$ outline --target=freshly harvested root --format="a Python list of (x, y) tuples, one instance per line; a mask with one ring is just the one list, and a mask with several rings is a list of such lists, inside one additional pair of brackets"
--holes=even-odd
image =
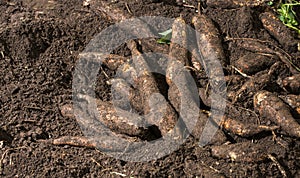
[(237, 91), (232, 101), (235, 103), (238, 101), (243, 100), (246, 98), (252, 97), (256, 92), (263, 89), (271, 83), (276, 76), (276, 72), (282, 67), (282, 62), (280, 61), (278, 62), (277, 62), (271, 66), (269, 71), (263, 71), (259, 72), (256, 74), (243, 84), (241, 88)]
[[(212, 127), (217, 127), (219, 128), (219, 126), (214, 123), (209, 116), (201, 112), (199, 113), (199, 117), (195, 126), (195, 128), (191, 134), (192, 135), (196, 138), (200, 138), (203, 134), (204, 127), (205, 127), (208, 121), (210, 121)], [(227, 140), (227, 138), (223, 131), (220, 129), (218, 129), (214, 135), (213, 136), (211, 140), (207, 143), (205, 144), (212, 145), (219, 145), (224, 144)]]
[(289, 67), (290, 71), (294, 74), (299, 74), (300, 70), (296, 65), (291, 62), (291, 56), (290, 56), (284, 51), (276, 47), (277, 50), (273, 49), (269, 46), (266, 43), (266, 42), (255, 39), (249, 38), (236, 38), (238, 39), (232, 38), (227, 38), (227, 40), (239, 40), (241, 41), (237, 43), (238, 46), (249, 51), (256, 53), (268, 54), (277, 55), (280, 59), (283, 62)]
[(287, 104), (286, 104), (278, 97), (274, 94), (270, 92), (266, 91), (259, 91), (261, 92), (257, 92), (254, 96), (254, 108), (259, 111), (260, 115), (265, 118), (269, 119), (279, 125), (282, 130), (286, 132), (289, 136), (298, 137), (299, 139), (300, 135), (300, 126), (293, 117)]
[(65, 136), (49, 141), (54, 145), (66, 145), (82, 147), (92, 148), (96, 148), (96, 142), (95, 142), (92, 140), (85, 137), (75, 136)]
[[(188, 73), (188, 71), (184, 68), (188, 63), (187, 58), (188, 60), (187, 40), (186, 24), (182, 17), (179, 17), (175, 19), (175, 20), (172, 27), (172, 37), (170, 47), (169, 55), (170, 59), (168, 61), (166, 72), (166, 81), (169, 86), (168, 93), (168, 97), (170, 102), (178, 113), (180, 113), (180, 107), (181, 101), (185, 95), (179, 91), (178, 87), (180, 87), (181, 86), (176, 86), (176, 84), (184, 85), (188, 85), (185, 83), (189, 80), (187, 79)], [(178, 45), (181, 44), (183, 45)]]
[(283, 46), (285, 50), (287, 50), (291, 52), (296, 52), (299, 41), (298, 42), (292, 34), (290, 29), (282, 23), (279, 19), (274, 13), (270, 12), (265, 12), (261, 14), (260, 15), (260, 19), (264, 27), (271, 35), (277, 39), (279, 43)]
[(296, 95), (290, 94), (289, 95), (281, 96), (280, 97), (283, 101), (289, 105), (295, 113), (294, 117), (296, 118), (294, 119), (300, 119), (300, 95)]
[[(231, 87), (235, 88), (234, 91), (236, 90), (238, 84), (242, 83), (244, 79), (245, 78), (239, 75), (228, 75), (230, 76), (225, 76), (224, 79), (226, 82), (227, 88)], [(206, 106), (211, 107), (211, 97), (210, 97), (213, 91), (209, 89), (203, 88), (199, 88), (199, 95), (202, 101)], [(234, 98), (235, 94), (235, 92), (232, 93), (232, 97), (230, 92), (228, 92), (227, 95), (227, 97), (231, 99)]]
[[(96, 119), (114, 132), (124, 134), (131, 136), (137, 136), (142, 137), (148, 134), (149, 136), (149, 131), (147, 127), (151, 123), (145, 123), (146, 121), (142, 118), (140, 117), (136, 114), (131, 113), (127, 111), (116, 108), (109, 102), (104, 102), (100, 100), (96, 100), (97, 105), (97, 109), (101, 117)], [(63, 105), (60, 109), (63, 116), (68, 117), (74, 117), (74, 112), (73, 105), (69, 104), (65, 104), (67, 105)]]
[[(278, 126), (273, 126), (259, 125), (252, 123), (245, 123), (238, 120), (230, 117), (225, 114), (223, 115), (214, 116), (220, 118), (221, 122), (219, 124), (220, 128), (221, 128), (229, 132), (242, 137), (250, 137), (262, 132), (267, 131), (272, 131), (279, 128)], [(211, 113), (208, 111), (206, 112), (210, 115)]]
[[(210, 105), (212, 105), (212, 101), (211, 94), (215, 94), (216, 93), (212, 93), (211, 89), (209, 93), (207, 93), (206, 89), (202, 88), (199, 88), (199, 95), (203, 104), (209, 107), (213, 107)], [(219, 107), (217, 102), (213, 109), (217, 109), (221, 107), (220, 105)]]
[[(131, 40), (132, 41), (127, 42), (128, 48), (132, 51), (132, 55), (136, 57), (133, 62), (137, 73), (137, 78), (134, 79), (134, 87), (136, 87), (140, 94), (141, 99), (141, 103), (144, 107), (144, 114), (150, 116), (147, 119), (151, 120), (151, 123), (156, 123), (163, 135), (168, 132), (174, 127), (178, 117), (175, 111), (171, 105), (167, 102), (156, 102), (159, 100), (163, 100), (164, 98), (159, 99), (156, 101), (153, 100), (152, 95), (156, 93), (160, 93), (157, 82), (156, 82), (154, 77), (150, 71), (149, 66), (146, 60), (141, 53), (137, 48), (137, 45), (135, 41)], [(153, 110), (148, 102), (152, 101), (158, 105), (154, 107), (157, 107), (158, 111)], [(159, 112), (158, 116), (159, 115), (163, 115), (158, 122), (154, 112)]]
[[(201, 55), (201, 63), (208, 77), (210, 86), (215, 94), (214, 97), (223, 97), (226, 93), (226, 83), (224, 79), (223, 67), (226, 67), (228, 62), (224, 53), (221, 39), (219, 33), (212, 20), (208, 17), (203, 14), (199, 13), (199, 14), (193, 17), (192, 22), (195, 28), (196, 32), (196, 37), (199, 50), (199, 54)], [(224, 102), (219, 104), (222, 108), (224, 106)]]
[(300, 74), (296, 74), (298, 75), (294, 75), (290, 77), (288, 77), (284, 79), (283, 78), (282, 84), (285, 89), (290, 92), (294, 94), (300, 94)]
[(139, 96), (136, 92), (125, 80), (120, 78), (115, 78), (117, 79), (111, 79), (110, 82), (112, 86), (111, 85), (112, 100), (112, 104), (113, 104), (115, 108), (119, 108), (123, 110), (130, 111), (130, 112), (141, 111), (142, 108), (135, 101), (139, 100)]
[(242, 142), (233, 144), (225, 145), (225, 144), (218, 146), (212, 146), (211, 151), (212, 156), (222, 159), (230, 159), (231, 161), (240, 162), (246, 162), (253, 163), (266, 160), (268, 158), (268, 154), (271, 154), (272, 150), (268, 150), (271, 146), (280, 149), (277, 145), (270, 141), (269, 141), (262, 143), (254, 143), (249, 141), (247, 142)]
[(144, 39), (139, 39), (139, 45), (141, 46), (144, 53), (150, 52), (154, 52), (162, 54), (167, 54), (169, 52), (169, 48), (168, 44), (162, 44), (158, 45), (157, 40), (152, 38), (148, 38)]
[(238, 135), (244, 137), (248, 137), (253, 136), (259, 133), (266, 131), (272, 131), (279, 128), (278, 126), (272, 126), (258, 125), (250, 123), (248, 123), (246, 124), (238, 120), (234, 119), (231, 118), (225, 115), (224, 115), (221, 122), (220, 127), (236, 135)]
[[(94, 148), (98, 148), (102, 151), (116, 151), (121, 152), (125, 150), (128, 145), (129, 144), (139, 140), (134, 138), (122, 135), (114, 135), (116, 134), (111, 135), (107, 135), (103, 134), (104, 135), (98, 135), (94, 137), (76, 136), (64, 136), (59, 138), (47, 140), (44, 142), (49, 143), (55, 145), (67, 145), (79, 147)], [(123, 138), (127, 140), (125, 142)], [(110, 136), (110, 139), (107, 138)], [(115, 139), (115, 138), (119, 138), (120, 139)]]
[[(296, 95), (290, 94), (289, 95), (281, 96), (279, 97), (283, 100), (293, 109), (298, 109), (300, 111), (300, 95)], [(300, 112), (298, 113), (300, 114)]]
[(129, 60), (129, 59), (122, 56), (121, 56), (114, 54), (109, 54), (108, 56), (104, 58), (105, 59), (101, 61), (103, 65), (110, 69), (111, 70), (117, 70), (118, 68), (119, 67), (124, 64), (128, 62)]
[(253, 7), (262, 5), (268, 1), (266, 0), (207, 0), (206, 3), (207, 6), (217, 8), (236, 8), (246, 6)]
[(269, 45), (268, 45), (262, 41), (256, 39), (248, 38), (236, 38), (238, 39), (232, 38), (227, 38), (227, 40), (238, 40), (237, 45), (242, 48), (255, 53), (268, 54), (272, 54), (277, 53), (272, 49), (271, 49)]
[(253, 96), (256, 92), (262, 89), (268, 85), (271, 81), (272, 77), (273, 76), (268, 73), (269, 72), (264, 71), (260, 72), (255, 75), (243, 84), (241, 88), (237, 91), (232, 101), (232, 103), (236, 103), (237, 102)]
[(203, 66), (207, 72), (216, 73), (215, 68), (220, 65), (215, 64), (217, 63), (221, 63), (223, 67), (226, 67), (228, 62), (226, 58), (223, 50), (222, 41), (218, 30), (214, 24), (214, 23), (210, 18), (203, 14), (199, 14), (195, 16), (194, 16), (192, 20), (192, 24), (194, 25), (195, 29), (198, 33), (197, 34), (197, 42), (198, 46), (203, 58), (204, 62)]
[(250, 53), (248, 54), (247, 54), (238, 59), (235, 63), (235, 67), (242, 72), (248, 75), (252, 75), (258, 72), (266, 69), (279, 60), (278, 57), (273, 55), (269, 56), (260, 54)]
[[(188, 64), (188, 60), (187, 39), (187, 35), (186, 26), (185, 22), (182, 17), (177, 17), (179, 18), (176, 18), (172, 26), (172, 36), (169, 53), (169, 57), (171, 58), (168, 62), (168, 64), (166, 72), (166, 80), (169, 86), (173, 83), (172, 80), (173, 79), (177, 76), (179, 72), (180, 72), (185, 68), (181, 68)], [(183, 45), (178, 45), (181, 44)]]
[[(170, 45), (169, 56), (174, 59), (177, 60), (184, 65), (184, 66), (188, 64), (188, 60), (187, 39), (187, 33), (186, 24), (183, 18), (181, 16), (177, 18), (176, 18), (172, 26), (172, 36)], [(175, 60), (171, 60), (172, 63)], [(169, 77), (168, 74), (167, 77)], [(169, 66), (171, 65), (170, 63)]]
[(239, 23), (238, 24), (237, 31), (241, 33), (243, 36), (244, 37), (256, 37), (256, 34), (254, 33), (248, 33), (249, 31), (253, 31), (255, 29), (254, 24), (255, 21), (257, 21), (253, 19), (253, 14), (254, 10), (252, 8), (248, 7), (245, 6), (245, 7), (237, 9), (238, 17), (237, 15), (235, 21)]
[(199, 61), (200, 57), (200, 55), (198, 51), (197, 52), (198, 48), (194, 48), (196, 49), (193, 49), (191, 53), (192, 53), (191, 58), (191, 64), (194, 68), (198, 72), (202, 71), (203, 69), (201, 62)]

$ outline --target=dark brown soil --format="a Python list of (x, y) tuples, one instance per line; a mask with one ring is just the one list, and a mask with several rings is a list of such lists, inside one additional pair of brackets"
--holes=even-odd
[[(75, 118), (62, 116), (59, 107), (72, 102), (72, 73), (79, 55), (94, 36), (110, 25), (115, 23), (114, 19), (110, 18), (99, 11), (93, 6), (83, 6), (83, 1), (71, 0), (66, 1), (60, 0), (51, 1), (41, 0), (1, 0), (0, 5), (0, 58), (1, 82), (0, 103), (1, 131), (0, 136), (1, 140), (0, 157), (0, 174), (4, 177), (121, 177), (125, 175), (129, 177), (194, 177), (198, 176), (215, 177), (281, 177), (285, 175), (289, 177), (300, 177), (300, 143), (299, 138), (288, 137), (283, 131), (265, 132), (246, 138), (225, 132), (228, 141), (232, 143), (253, 142), (264, 146), (257, 148), (260, 151), (266, 151), (272, 156), (267, 156), (262, 153), (256, 154), (256, 148), (247, 149), (244, 145), (240, 148), (245, 150), (246, 156), (237, 155), (238, 159), (234, 159), (224, 153), (219, 157), (212, 154), (211, 149), (215, 146), (198, 147), (200, 133), (196, 129), (192, 136), (176, 151), (164, 157), (154, 161), (138, 163), (128, 162), (112, 158), (96, 149), (80, 147), (52, 145), (44, 141), (63, 136), (84, 136)], [(235, 40), (229, 40), (224, 37), (239, 38), (252, 38), (270, 42), (283, 49), (285, 48), (264, 28), (259, 19), (259, 14), (271, 9), (265, 5), (255, 7), (243, 7), (232, 9), (222, 9), (206, 7), (202, 12), (213, 20), (221, 33), (223, 48), (231, 66), (241, 57), (251, 53), (240, 47)], [(124, 14), (128, 14), (129, 8), (133, 16), (159, 16), (175, 18), (181, 14), (188, 24), (196, 13), (194, 8), (185, 6), (174, 1), (154, 0), (135, 1), (131, 0), (120, 0), (113, 3), (113, 7), (119, 8)], [(249, 122), (256, 123), (258, 112), (254, 113), (252, 94), (247, 93), (234, 103), (234, 107), (228, 107), (228, 115), (245, 123)], [(290, 70), (283, 64), (275, 73), (268, 85), (255, 90), (266, 89), (278, 95), (284, 96), (290, 93), (277, 84), (276, 80), (291, 76)], [(95, 93), (100, 100), (107, 101), (111, 99), (110, 88), (107, 84), (107, 77), (100, 70)], [(235, 94), (248, 78), (244, 77), (234, 80), (233, 76), (228, 85), (228, 93)], [(286, 50), (293, 58), (294, 65), (300, 66), (299, 53), (296, 49)], [(132, 53), (125, 45), (121, 45), (114, 53), (127, 57)], [(224, 67), (226, 76), (240, 75), (228, 65)], [(264, 118), (259, 118), (262, 125), (275, 125)], [(105, 74), (113, 76), (114, 72), (104, 67)], [(143, 51), (151, 51), (151, 47), (142, 45)], [(204, 88), (207, 81), (199, 81), (198, 85)], [(190, 5), (197, 6), (193, 1), (185, 1)], [(245, 154), (235, 148), (236, 154)], [(161, 52), (166, 49), (156, 49)], [(265, 74), (261, 72), (255, 76)]]

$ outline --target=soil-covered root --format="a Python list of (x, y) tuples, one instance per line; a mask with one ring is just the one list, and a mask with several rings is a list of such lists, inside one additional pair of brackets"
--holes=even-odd
[(280, 96), (280, 98), (284, 100), (292, 109), (295, 109), (300, 108), (300, 95), (296, 95), (290, 94), (288, 95)]
[[(228, 63), (228, 62), (224, 53), (222, 43), (222, 38), (221, 40), (219, 31), (212, 20), (207, 16), (203, 14), (199, 14), (195, 16), (194, 16), (192, 20), (192, 23), (195, 28), (196, 31), (198, 32), (196, 36), (197, 37), (197, 41), (198, 47), (203, 57), (205, 67), (211, 67), (207, 65), (210, 63), (208, 62), (213, 62), (217, 61), (221, 63), (224, 68)], [(212, 70), (214, 69), (210, 69), (208, 70)]]
[(214, 123), (211, 119), (210, 117), (205, 114), (201, 112), (198, 114), (200, 114), (196, 124), (194, 128), (195, 128), (191, 134), (193, 136), (197, 139), (201, 137), (203, 133), (204, 127), (206, 126), (207, 122), (210, 122), (213, 128), (214, 127), (218, 127), (218, 129), (212, 138), (207, 144), (210, 145), (220, 145), (226, 142), (227, 140), (227, 138), (223, 131), (219, 128), (219, 126)]
[[(278, 126), (274, 126), (260, 125), (252, 123), (243, 122), (238, 119), (239, 118), (234, 118), (230, 117), (226, 114), (222, 115), (216, 115), (215, 118), (220, 118), (217, 120), (220, 120), (219, 125), (219, 127), (226, 131), (239, 136), (244, 137), (249, 137), (253, 136), (262, 132), (271, 131), (272, 131), (279, 128)], [(212, 114), (208, 111), (207, 111), (209, 115)]]
[(290, 52), (296, 52), (298, 44), (300, 41), (295, 39), (295, 38), (292, 34), (290, 29), (282, 23), (279, 19), (274, 13), (270, 12), (265, 12), (261, 14), (260, 15), (260, 19), (264, 27), (271, 35), (277, 39), (280, 44), (284, 47), (284, 49), (289, 51)]
[[(113, 133), (109, 135), (109, 136), (105, 134), (100, 135), (102, 134), (95, 136), (97, 137), (74, 136), (65, 136), (58, 138), (47, 140), (46, 139), (46, 143), (47, 143), (60, 146), (67, 145), (79, 147), (93, 148), (97, 148), (102, 150), (100, 151), (117, 151), (121, 152), (125, 150), (128, 145), (129, 144), (139, 140), (136, 139), (128, 136), (113, 134)], [(126, 141), (125, 141), (121, 139), (126, 139)]]
[[(137, 76), (134, 80), (134, 85), (139, 92), (141, 98), (141, 102), (144, 106), (144, 115), (150, 116), (146, 119), (151, 120), (151, 123), (155, 123), (159, 128), (163, 135), (167, 133), (174, 127), (178, 117), (177, 114), (173, 108), (168, 102), (164, 101), (157, 101), (159, 100), (163, 100), (162, 95), (160, 95), (161, 97), (155, 99), (152, 95), (160, 93), (159, 89), (158, 84), (155, 79), (149, 68), (149, 66), (145, 58), (139, 50), (138, 50), (136, 42), (131, 39), (127, 44), (128, 48), (132, 51), (132, 55), (136, 57), (133, 62), (135, 70), (136, 70)], [(156, 103), (155, 109), (159, 109), (156, 112), (154, 108), (151, 108), (151, 100), (152, 102), (152, 106)], [(156, 117), (162, 114), (162, 118), (158, 118)], [(156, 101), (154, 100), (159, 99)]]
[(273, 126), (259, 125), (252, 123), (245, 123), (240, 121), (236, 119), (231, 118), (225, 115), (224, 115), (220, 124), (222, 128), (236, 135), (238, 135), (244, 137), (248, 137), (253, 136), (262, 132), (267, 131), (272, 131), (279, 128), (278, 126)]
[(295, 119), (300, 119), (300, 95), (296, 95), (290, 94), (288, 95), (280, 96), (281, 99), (290, 106), (294, 114)]
[(213, 90), (218, 94), (223, 95), (225, 87), (223, 87), (225, 82), (222, 76), (224, 75), (223, 71), (223, 67), (227, 66), (228, 62), (223, 50), (222, 41), (219, 32), (214, 23), (210, 18), (203, 14), (198, 14), (192, 18), (192, 23), (197, 33), (196, 34), (197, 43), (201, 57), (203, 67), (205, 70), (209, 79), (210, 84)]
[(266, 160), (269, 157), (267, 156), (273, 153), (271, 152), (276, 152), (276, 150), (271, 150), (268, 148), (272, 147), (273, 149), (277, 148), (281, 150), (282, 150), (278, 145), (274, 144), (274, 142), (269, 141), (262, 143), (254, 143), (249, 141), (247, 142), (243, 142), (232, 144), (227, 145), (225, 144), (218, 146), (212, 146), (211, 151), (212, 156), (222, 159), (230, 159), (231, 161), (240, 162), (246, 162), (253, 163)]
[(233, 103), (244, 100), (247, 98), (251, 98), (256, 92), (263, 89), (272, 83), (275, 77), (276, 72), (281, 68), (282, 63), (280, 62), (281, 61), (277, 62), (271, 66), (270, 70), (268, 70), (262, 71), (257, 73), (253, 76), (241, 86), (241, 87), (236, 93), (236, 94), (233, 99)]
[[(113, 104), (109, 102), (104, 102), (100, 100), (96, 99), (97, 105), (97, 109), (99, 113), (100, 118), (96, 118), (99, 122), (113, 131), (117, 133), (124, 134), (131, 136), (137, 136), (142, 137), (147, 135), (149, 134), (145, 133), (149, 131), (146, 126), (148, 126), (148, 123), (144, 123), (146, 122), (142, 117), (138, 117), (138, 115), (129, 112), (121, 109), (115, 108)], [(63, 105), (60, 109), (63, 116), (68, 117), (74, 117), (74, 109), (73, 105), (69, 104), (65, 104), (67, 105)]]
[[(189, 61), (188, 60), (188, 52), (187, 45), (188, 47), (187, 40), (187, 31), (186, 26), (187, 26), (183, 18), (181, 17), (179, 17), (175, 19), (173, 24), (172, 27), (172, 35), (169, 52), (169, 57), (170, 57), (175, 60), (170, 60), (170, 62), (176, 61), (176, 60), (183, 64), (184, 66), (188, 65)], [(173, 78), (167, 74), (166, 77)], [(171, 62), (168, 66), (172, 66)]]
[(121, 56), (114, 54), (109, 54), (107, 57), (106, 56), (102, 62), (102, 66), (103, 65), (110, 69), (111, 70), (117, 70), (118, 68), (119, 67), (125, 63), (126, 63), (130, 60), (129, 59), (122, 56)]
[(217, 8), (236, 8), (246, 6), (253, 7), (262, 5), (268, 1), (266, 0), (207, 0), (206, 3), (207, 6)]
[(283, 79), (282, 84), (285, 89), (290, 92), (294, 94), (300, 94), (300, 74), (296, 74), (298, 75), (294, 75)]
[(252, 53), (248, 53), (240, 58), (235, 62), (235, 67), (240, 71), (248, 75), (252, 75), (258, 72), (266, 69), (279, 60), (277, 56), (271, 55), (265, 55)]
[(259, 111), (261, 117), (264, 117), (275, 123), (285, 132), (290, 136), (296, 137), (300, 138), (300, 126), (297, 122), (293, 117), (290, 111), (290, 109), (288, 105), (284, 103), (281, 99), (274, 94), (265, 90), (257, 92), (254, 96), (254, 106), (257, 111)]
[(231, 99), (233, 103), (234, 103), (245, 100), (245, 99), (250, 98), (258, 91), (261, 90), (270, 84), (272, 77), (267, 71), (263, 71), (261, 72), (260, 72), (255, 75), (243, 84), (240, 89), (236, 92), (234, 97), (228, 99)]
[(68, 145), (82, 147), (92, 148), (96, 148), (96, 143), (92, 140), (82, 136), (83, 137), (77, 136), (64, 136), (59, 138), (51, 140), (51, 143), (55, 145)]
[[(192, 100), (190, 93), (188, 92), (189, 86), (188, 82), (193, 79), (188, 77), (189, 71), (184, 68), (188, 65), (188, 63), (187, 36), (186, 26), (185, 21), (181, 18), (183, 17), (179, 17), (175, 19), (175, 20), (172, 26), (172, 37), (170, 47), (169, 55), (170, 59), (168, 61), (166, 72), (166, 81), (169, 86), (168, 93), (168, 98), (170, 102), (177, 112), (180, 113), (180, 107), (181, 103), (186, 103), (182, 101), (185, 99)], [(188, 90), (181, 91), (186, 88)]]
[[(296, 65), (292, 63), (291, 58), (286, 52), (282, 50), (277, 47), (274, 47), (274, 45), (268, 45), (267, 42), (262, 41), (260, 40), (249, 38), (244, 38), (240, 39), (237, 39), (239, 42), (236, 44), (240, 47), (247, 50), (255, 53), (270, 54), (278, 56), (281, 61), (285, 63), (286, 67), (287, 65), (291, 73), (295, 74), (299, 74), (300, 70)], [(231, 40), (229, 37), (229, 39), (227, 40)], [(234, 40), (236, 39), (232, 39), (233, 40)]]

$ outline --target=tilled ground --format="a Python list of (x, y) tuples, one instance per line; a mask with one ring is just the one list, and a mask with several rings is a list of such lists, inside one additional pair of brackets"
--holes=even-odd
[[(116, 159), (107, 155), (95, 148), (93, 144), (80, 143), (84, 137), (80, 127), (74, 116), (66, 114), (64, 110), (72, 101), (72, 78), (79, 55), (86, 47), (90, 40), (104, 29), (126, 18), (138, 16), (159, 16), (173, 18), (182, 17), (186, 23), (196, 28), (202, 24), (192, 23), (193, 16), (197, 16), (196, 9), (197, 5), (194, 1), (178, 2), (153, 0), (137, 1), (66, 1), (22, 0), (24, 1), (0, 1), (0, 53), (1, 80), (0, 105), (1, 127), (0, 174), (5, 177), (135, 177), (193, 177), (197, 176), (214, 177), (300, 177), (300, 127), (298, 123), (300, 112), (300, 89), (299, 72), (295, 69), (300, 67), (299, 53), (297, 47), (299, 40), (293, 32), (280, 26), (269, 17), (274, 11), (262, 1), (234, 4), (208, 0), (202, 7), (202, 15), (212, 20), (214, 28), (219, 34), (220, 46), (213, 42), (212, 48), (223, 51), (224, 61), (221, 61), (227, 86), (225, 114), (219, 124), (220, 129), (213, 140), (205, 147), (199, 147), (199, 140), (208, 117), (211, 104), (208, 93), (215, 92), (208, 84), (208, 79), (202, 64), (195, 65), (192, 59), (194, 55), (188, 53), (186, 59), (189, 71), (195, 79), (201, 100), (200, 116), (192, 134), (179, 149), (157, 160), (145, 162), (129, 162)], [(154, 75), (155, 81), (147, 85), (136, 80), (137, 92), (130, 102), (138, 114), (146, 114), (150, 111), (146, 102), (152, 92), (160, 91), (170, 104), (168, 114), (175, 116), (158, 123), (149, 118), (151, 127), (141, 129), (126, 122), (122, 125), (116, 120), (103, 120), (112, 130), (130, 140), (153, 140), (165, 135), (174, 124), (178, 110), (177, 90), (173, 88), (172, 82), (162, 76)], [(127, 59), (142, 52), (158, 52), (178, 57), (177, 48), (171, 45), (159, 44), (153, 39), (147, 39), (120, 45), (113, 53), (123, 59)], [(98, 74), (95, 92), (101, 106), (111, 107), (111, 87), (110, 83), (116, 72), (112, 66), (104, 65)], [(206, 55), (205, 44), (199, 48)], [(143, 79), (153, 80), (146, 75)]]

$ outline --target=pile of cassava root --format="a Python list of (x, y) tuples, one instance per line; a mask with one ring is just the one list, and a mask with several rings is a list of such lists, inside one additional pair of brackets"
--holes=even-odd
[[(200, 114), (192, 134), (195, 138), (199, 138), (211, 113), (210, 109), (218, 110), (218, 106), (211, 108), (211, 94), (215, 93), (223, 97), (227, 105), (224, 115), (220, 115), (218, 125), (219, 129), (212, 140), (208, 144), (211, 148), (212, 155), (219, 158), (250, 162), (261, 161), (265, 159), (274, 159), (272, 149), (268, 150), (259, 140), (268, 137), (273, 137), (273, 141), (265, 142), (276, 147), (282, 147), (289, 146), (280, 140), (281, 135), (300, 139), (300, 126), (297, 121), (300, 117), (300, 69), (291, 62), (291, 57), (288, 52), (297, 50), (299, 40), (294, 37), (288, 28), (281, 23), (272, 11), (267, 11), (259, 15), (261, 23), (271, 36), (279, 42), (281, 46), (276, 46), (272, 42), (251, 38), (238, 38), (222, 37), (214, 22), (204, 13), (195, 14), (191, 22), (185, 22), (182, 17), (175, 18), (172, 28), (172, 37), (170, 45), (164, 45), (162, 51), (168, 51), (169, 60), (166, 69), (166, 75), (163, 81), (157, 79), (155, 74), (149, 72), (149, 62), (142, 54), (143, 45), (159, 50), (163, 47), (150, 40), (131, 40), (127, 42), (127, 47), (131, 52), (132, 56), (140, 56), (132, 59), (114, 54), (109, 55), (103, 61), (103, 65), (110, 70), (114, 71), (118, 69), (119, 73), (118, 78), (111, 78), (110, 84), (119, 97), (113, 97), (113, 101), (105, 101), (97, 100), (97, 104), (101, 117), (97, 119), (117, 134), (130, 141), (153, 140), (160, 138), (171, 131), (180, 138), (185, 138), (187, 134), (184, 122), (179, 117), (182, 99), (189, 95), (193, 97), (192, 93), (188, 91), (183, 94), (174, 83), (175, 78), (184, 84), (187, 76), (192, 75), (198, 88), (197, 95), (201, 100), (201, 107), (197, 109)], [(118, 22), (133, 16), (109, 5), (104, 1), (89, 1), (89, 5), (115, 22)], [(54, 145), (62, 145), (67, 144), (77, 146), (96, 147), (96, 143), (91, 139), (83, 137), (72, 137), (67, 136), (51, 140)], [(217, 1), (207, 0), (206, 5), (210, 7), (235, 8), (242, 6), (260, 6), (264, 1), (223, 1)], [(252, 52), (238, 58), (234, 64), (230, 64), (222, 45), (224, 41), (233, 43), (247, 51)], [(187, 33), (185, 27), (185, 23), (191, 23), (197, 32), (195, 48), (192, 52), (173, 42), (180, 40), (187, 45)], [(228, 87), (224, 94), (216, 88), (223, 87), (209, 82), (206, 72), (210, 72), (210, 76), (217, 78), (221, 73), (225, 73), (224, 79)], [(73, 106), (69, 104), (61, 107), (61, 113), (66, 117), (74, 117)], [(165, 97), (157, 99), (162, 102), (149, 103), (155, 93), (161, 93)], [(212, 61), (219, 61), (223, 67), (211, 69), (207, 67)], [(160, 114), (161, 118), (157, 119), (155, 114)], [(254, 138), (259, 141), (255, 142), (249, 141)], [(129, 77), (132, 83), (126, 82)], [(141, 119), (140, 115), (146, 116)]]

